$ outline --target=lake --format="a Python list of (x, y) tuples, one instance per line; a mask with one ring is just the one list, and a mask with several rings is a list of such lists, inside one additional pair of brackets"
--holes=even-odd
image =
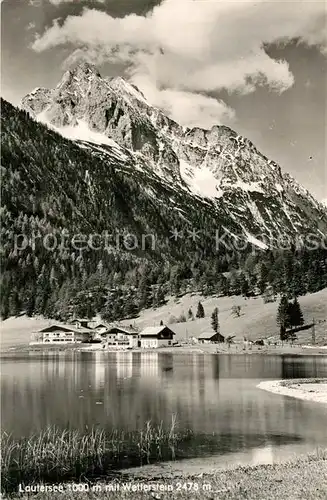
[(216, 455), (227, 461), (244, 461), (265, 459), (301, 451), (310, 451), (320, 446), (327, 446), (327, 406), (274, 394), (259, 389), (255, 386), (262, 380), (313, 377), (327, 377), (327, 356), (213, 355), (195, 353), (185, 354), (122, 352), (71, 352), (9, 353), (1, 358), (2, 429), (18, 437), (37, 432), (51, 424), (61, 428), (84, 429), (96, 426), (109, 430), (113, 428), (129, 430), (141, 429), (150, 418), (153, 424), (163, 422), (168, 428), (173, 414), (177, 415), (178, 429), (191, 429), (194, 436), (185, 450), (185, 457)]

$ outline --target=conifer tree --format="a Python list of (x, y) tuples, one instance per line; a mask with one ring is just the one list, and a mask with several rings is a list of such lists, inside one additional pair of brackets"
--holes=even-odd
[(35, 311), (35, 295), (34, 291), (31, 291), (27, 302), (26, 311), (27, 316), (32, 317)]
[(177, 295), (180, 293), (181, 283), (180, 270), (179, 266), (174, 266), (171, 268), (170, 277), (170, 282), (171, 294), (173, 295)]
[(198, 303), (198, 304), (196, 316), (198, 318), (204, 318), (205, 316), (205, 314), (203, 306), (201, 302)]
[(1, 319), (4, 320), (8, 318), (10, 314), (9, 294), (10, 293), (4, 293), (2, 290), (1, 303)]
[(302, 295), (305, 294), (306, 290), (305, 285), (302, 274), (301, 267), (299, 262), (296, 262), (294, 268), (293, 276), (292, 280), (291, 289), (294, 296)]
[(240, 291), (242, 295), (242, 296), (247, 297), (250, 295), (250, 289), (248, 281), (244, 273), (242, 272), (240, 275), (239, 279), (240, 281)]
[(135, 316), (137, 312), (137, 309), (134, 301), (132, 297), (127, 297), (126, 302), (125, 300), (124, 314), (127, 318), (131, 318)]
[(216, 334), (220, 332), (219, 320), (218, 316), (218, 312), (219, 312), (217, 307), (216, 307), (213, 312), (211, 316), (211, 325)]
[(290, 315), (289, 303), (287, 299), (286, 295), (282, 295), (279, 306), (278, 305), (277, 318), (277, 324), (279, 325), (280, 329), (280, 338), (282, 341), (287, 340), (287, 336), (286, 329), (291, 326)]
[(299, 303), (297, 297), (295, 297), (293, 303), (290, 304), (290, 308), (289, 312), (290, 316), (290, 321), (292, 327), (301, 326), (304, 324), (304, 320), (302, 311)]
[(113, 321), (112, 307), (111, 302), (110, 300), (107, 300), (100, 314), (102, 319), (107, 322), (109, 322)]
[(259, 275), (258, 286), (260, 294), (262, 295), (265, 291), (267, 285), (268, 277), (269, 274), (268, 271), (266, 264), (263, 262), (261, 265)]
[(14, 290), (11, 295), (10, 298), (10, 314), (14, 316), (18, 316), (21, 310), (21, 304), (18, 292), (17, 290)]
[(155, 297), (155, 304), (157, 307), (165, 303), (165, 294), (162, 286), (159, 285), (159, 286), (156, 292)]
[(151, 303), (150, 288), (148, 278), (145, 272), (141, 279), (139, 286), (139, 290), (138, 294), (139, 298), (139, 305), (140, 309), (150, 307)]
[(221, 292), (223, 296), (227, 296), (230, 295), (230, 282), (228, 278), (223, 274), (221, 273), (219, 277), (218, 284), (219, 291)]
[(239, 274), (234, 270), (233, 269), (230, 275), (230, 290), (232, 295), (239, 295), (241, 292), (241, 287)]
[[(47, 304), (49, 297), (51, 294), (51, 288), (49, 279), (46, 275), (45, 266), (43, 266), (42, 270), (36, 281), (36, 287), (35, 308), (35, 312), (39, 314), (45, 314), (46, 312)], [(68, 294), (69, 288), (67, 285), (67, 292), (66, 299), (68, 299), (69, 293)]]

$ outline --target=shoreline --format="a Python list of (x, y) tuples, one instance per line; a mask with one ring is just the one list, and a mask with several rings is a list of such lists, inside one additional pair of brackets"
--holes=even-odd
[[(170, 500), (177, 497), (181, 500), (196, 499), (243, 500), (241, 499), (261, 500), (265, 498), (283, 498), (283, 500), (297, 500), (301, 499), (312, 500), (322, 500), (326, 498), (327, 483), (327, 450), (322, 449), (296, 458), (271, 464), (227, 466), (220, 469), (213, 469), (198, 473), (183, 472), (170, 474), (164, 473), (160, 470), (147, 475), (141, 473), (136, 476), (125, 472), (121, 477), (114, 480), (110, 478), (100, 478), (94, 483), (79, 482), (71, 483), (61, 483), (64, 492), (47, 492), (37, 493), (31, 497), (37, 500), (80, 500), (89, 498), (103, 500), (131, 500), (135, 498), (142, 500)], [(20, 491), (12, 497), (26, 500), (31, 498), (30, 493)], [(74, 490), (74, 485), (82, 487)], [(85, 490), (85, 485), (89, 488)]]
[(8, 346), (3, 350), (0, 343), (0, 356), (13, 353), (35, 353), (74, 352), (90, 352), (115, 353), (123, 353), (127, 354), (136, 353), (155, 353), (178, 354), (207, 354), (211, 355), (215, 354), (232, 355), (282, 355), (305, 356), (327, 356), (327, 350), (326, 346), (293, 346), (289, 345), (283, 346), (252, 346), (251, 350), (250, 348), (244, 350), (242, 344), (234, 344), (229, 348), (225, 345), (206, 344), (200, 345), (184, 345), (177, 347), (163, 347), (147, 349), (133, 348), (135, 349), (104, 349), (96, 344), (90, 345), (55, 345), (51, 346), (42, 344), (38, 346), (26, 344), (17, 346)]
[(327, 379), (307, 379), (305, 380), (301, 379), (299, 380), (282, 380), (266, 381), (260, 382), (257, 386), (257, 388), (282, 396), (287, 396), (303, 400), (327, 405)]

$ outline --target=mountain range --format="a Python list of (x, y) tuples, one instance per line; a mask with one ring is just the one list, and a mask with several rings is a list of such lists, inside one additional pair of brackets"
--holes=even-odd
[[(169, 118), (160, 110), (149, 105), (141, 91), (120, 77), (116, 78), (103, 78), (95, 67), (86, 62), (66, 72), (55, 89), (38, 88), (22, 99), (22, 108), (30, 113), (32, 117), (48, 124), (83, 148), (103, 161), (113, 161), (118, 168), (139, 180), (140, 188), (152, 193), (154, 201), (169, 202), (171, 210), (179, 211), (182, 217), (187, 217), (187, 209), (183, 202), (183, 196), (192, 197), (194, 203), (209, 207), (217, 222), (216, 226), (263, 248), (268, 240), (268, 246), (274, 246), (278, 240), (310, 233), (325, 235), (327, 227), (327, 215), (325, 207), (320, 203), (288, 173), (283, 173), (279, 165), (265, 156), (247, 139), (225, 126), (215, 126), (208, 130), (197, 128), (184, 128)], [(173, 190), (173, 196), (163, 201), (160, 191)]]

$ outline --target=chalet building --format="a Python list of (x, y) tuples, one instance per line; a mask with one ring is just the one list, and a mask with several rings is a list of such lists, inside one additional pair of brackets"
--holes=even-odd
[(111, 348), (116, 348), (120, 349), (129, 348), (141, 347), (139, 336), (139, 332), (131, 326), (130, 327), (120, 326), (114, 326), (101, 333), (101, 336), (106, 347)]
[(69, 323), (77, 328), (91, 329), (89, 325), (90, 321), (89, 319), (74, 319), (70, 321), (69, 322)]
[(140, 348), (155, 348), (169, 346), (173, 346), (173, 339), (175, 334), (169, 327), (162, 325), (164, 326), (149, 327), (145, 328), (140, 334)]
[(53, 343), (51, 344), (64, 343), (81, 343), (89, 341), (92, 337), (91, 331), (87, 328), (78, 327), (71, 325), (59, 324), (55, 324), (44, 328), (32, 334), (32, 340), (31, 344), (35, 343), (40, 344), (46, 344)]
[(90, 328), (98, 334), (100, 334), (100, 335), (108, 330), (108, 325), (103, 324), (105, 323), (100, 323), (90, 322), (88, 325)]
[(225, 341), (225, 340), (224, 336), (219, 333), (207, 332), (203, 332), (198, 338), (198, 342), (201, 343), (221, 343)]
[(94, 321), (87, 319), (74, 319), (68, 322), (73, 325), (77, 328), (83, 328), (88, 329), (93, 332), (93, 339), (96, 341), (101, 341), (101, 334), (107, 331), (109, 326), (105, 324), (98, 321)]
[(103, 340), (101, 335), (107, 331), (109, 327), (106, 324), (95, 321), (89, 321), (88, 324), (88, 329), (89, 327), (92, 331), (93, 337), (94, 342), (102, 342), (102, 340)]

